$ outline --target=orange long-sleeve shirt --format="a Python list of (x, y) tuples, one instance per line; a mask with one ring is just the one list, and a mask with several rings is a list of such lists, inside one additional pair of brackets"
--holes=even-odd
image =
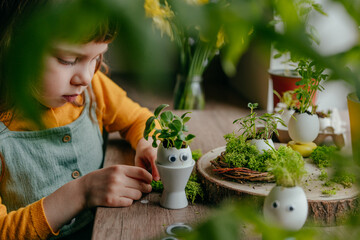
[[(104, 128), (109, 132), (119, 131), (126, 140), (130, 142), (133, 147), (136, 148), (137, 143), (142, 137), (146, 120), (153, 114), (147, 109), (142, 107), (127, 97), (126, 92), (119, 87), (106, 76), (99, 71), (95, 75), (92, 81), (92, 87), (96, 99), (97, 109), (97, 119), (101, 131)], [(56, 235), (51, 228), (46, 218), (43, 206), (43, 199), (15, 211), (7, 213), (6, 206), (2, 204), (0, 199), (0, 239), (46, 239), (51, 236)], [(61, 107), (46, 110), (41, 117), (47, 128), (51, 128), (63, 126), (71, 123), (79, 117), (84, 107), (77, 107), (70, 103), (68, 103)], [(15, 118), (7, 128), (12, 131), (28, 131), (35, 130), (33, 125), (27, 121)]]

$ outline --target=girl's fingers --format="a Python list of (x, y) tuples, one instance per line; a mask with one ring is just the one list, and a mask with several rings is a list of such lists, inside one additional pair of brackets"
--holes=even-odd
[(125, 173), (127, 177), (143, 181), (144, 182), (150, 184), (152, 180), (152, 176), (149, 172), (144, 169), (140, 167), (130, 167)]
[(156, 166), (155, 161), (151, 161), (152, 176), (155, 181), (159, 181), (160, 179), (160, 175)]
[(151, 192), (152, 188), (151, 185), (135, 179), (129, 178), (124, 184), (125, 187), (135, 189), (145, 193), (147, 193)]

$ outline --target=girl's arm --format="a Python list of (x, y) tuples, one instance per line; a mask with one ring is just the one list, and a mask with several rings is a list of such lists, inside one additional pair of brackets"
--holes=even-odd
[(1, 204), (1, 198), (0, 201), (0, 239), (14, 240), (27, 239), (46, 239), (53, 235), (57, 235), (57, 233), (53, 232), (46, 219), (45, 214), (43, 210), (43, 199), (40, 200), (23, 208), (8, 213), (5, 205)]
[(133, 201), (141, 198), (142, 192), (147, 193), (151, 191), (151, 186), (152, 176), (144, 168), (122, 165), (115, 165), (92, 172), (78, 179), (72, 181), (66, 184), (44, 199), (44, 210), (47, 220), (53, 231), (58, 231), (63, 225), (67, 223), (84, 209), (98, 206), (115, 207), (121, 207), (130, 206)]

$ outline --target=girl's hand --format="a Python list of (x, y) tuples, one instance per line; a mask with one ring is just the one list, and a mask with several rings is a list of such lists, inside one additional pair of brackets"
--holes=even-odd
[(153, 180), (157, 181), (160, 180), (160, 176), (155, 163), (156, 158), (157, 154), (157, 149), (152, 147), (151, 143), (142, 138), (143, 139), (140, 139), (137, 145), (135, 159), (135, 166), (138, 166), (143, 168), (147, 170), (151, 170), (152, 174)]
[(86, 208), (90, 208), (98, 206), (117, 207), (122, 207), (131, 205), (133, 201), (141, 198), (143, 192), (148, 194), (152, 189), (150, 184), (152, 180), (151, 174), (144, 169), (139, 167), (123, 165), (113, 165), (87, 174), (75, 180), (69, 182), (44, 199), (43, 204), (46, 218), (55, 233), (64, 225)]
[(143, 193), (149, 193), (152, 189), (150, 184), (152, 180), (151, 174), (139, 167), (123, 165), (115, 165), (92, 172), (86, 175), (80, 179), (83, 185), (85, 201), (85, 207), (89, 208), (98, 206), (117, 207), (121, 207), (130, 206), (133, 202), (133, 200), (137, 200), (141, 198)]

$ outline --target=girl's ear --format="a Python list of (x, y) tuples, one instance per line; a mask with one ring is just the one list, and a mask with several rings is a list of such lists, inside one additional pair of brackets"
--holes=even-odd
[(95, 71), (96, 73), (99, 69), (100, 70), (101, 67), (103, 63), (103, 55), (102, 53), (96, 63)]

